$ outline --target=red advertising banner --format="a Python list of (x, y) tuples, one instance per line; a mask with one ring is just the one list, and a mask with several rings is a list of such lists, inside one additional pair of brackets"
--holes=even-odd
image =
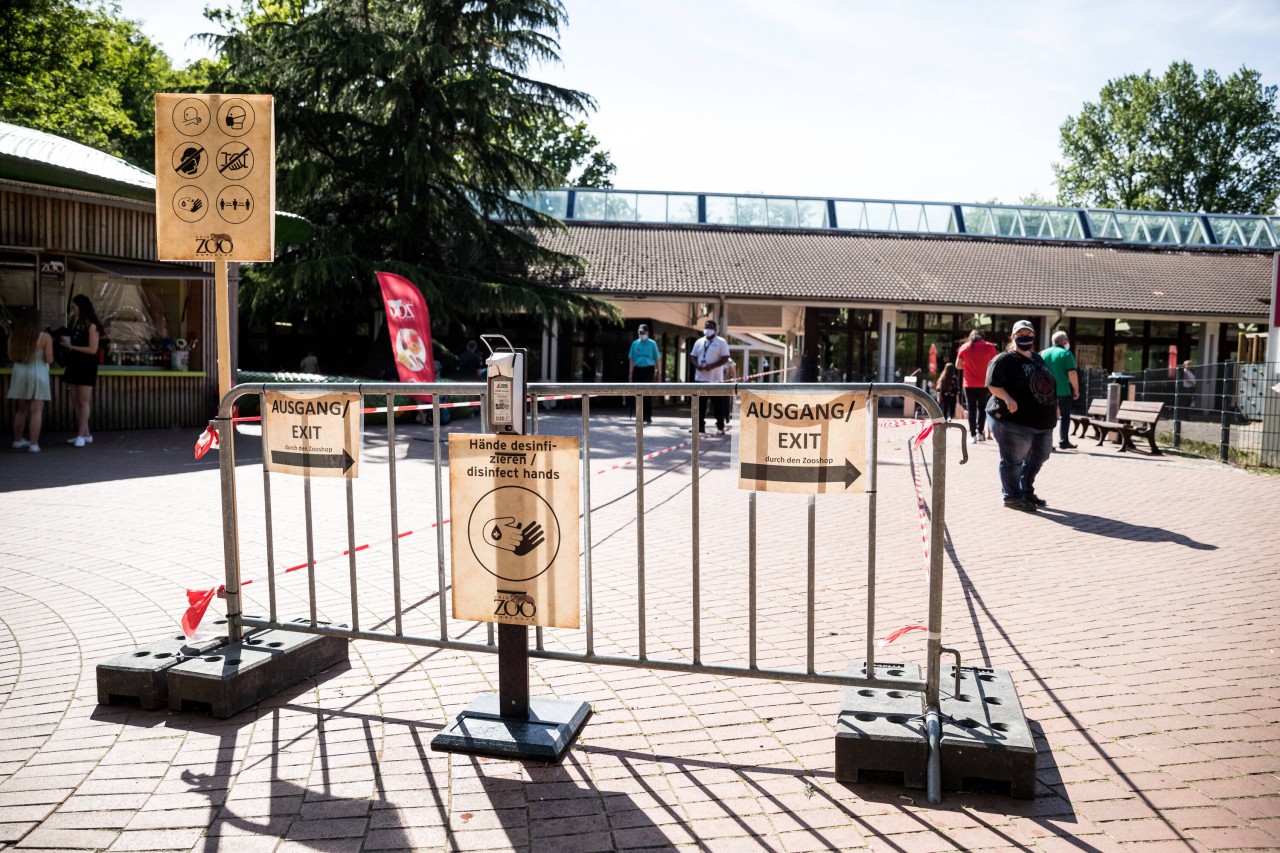
[(428, 311), (425, 301), (416, 286), (403, 277), (391, 273), (377, 272), (377, 277), (383, 297), (393, 352), (401, 382), (435, 382), (436, 378)]

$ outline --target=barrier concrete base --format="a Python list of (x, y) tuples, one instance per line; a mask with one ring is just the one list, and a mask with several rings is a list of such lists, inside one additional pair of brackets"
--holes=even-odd
[[(941, 786), (946, 791), (1007, 791), (1012, 797), (1029, 798), (1035, 797), (1036, 748), (1010, 674), (1003, 670), (962, 667), (959, 695), (942, 695)], [(876, 664), (876, 677), (887, 682), (884, 688), (846, 688), (836, 728), (836, 780), (843, 782), (895, 782), (909, 788), (926, 788), (928, 743), (923, 719), (924, 698), (922, 693), (893, 689), (893, 679), (920, 680), (919, 667), (913, 664)], [(944, 667), (942, 674), (943, 689), (954, 689), (955, 667)], [(851, 675), (865, 675), (864, 662), (850, 662), (847, 672)]]
[[(95, 671), (99, 705), (137, 704), (142, 710), (157, 710), (168, 704), (168, 672), (175, 666), (193, 658), (209, 653), (227, 643), (225, 634), (195, 643), (181, 634), (175, 634), (118, 656), (98, 665)], [(226, 619), (215, 621), (215, 629), (225, 632)]]
[[(923, 717), (923, 694), (913, 691), (897, 690), (892, 687), (893, 680), (920, 680), (919, 667), (913, 664), (875, 663), (875, 676), (886, 683), (884, 687), (845, 688), (836, 728), (835, 753), (835, 776), (841, 782), (882, 782), (922, 789), (926, 786), (928, 747)], [(865, 662), (857, 661), (848, 663), (847, 675), (866, 676)]]
[(589, 704), (575, 700), (538, 697), (529, 698), (529, 719), (511, 719), (499, 715), (499, 694), (485, 694), (478, 697), (442, 732), (431, 741), (431, 748), (437, 751), (472, 753), (511, 759), (524, 758), (553, 762), (559, 760), (579, 733), (592, 710)]
[[(962, 666), (959, 696), (942, 696), (941, 705), (943, 719), (941, 749), (942, 787), (948, 790), (1003, 790), (1007, 787), (1010, 796), (1034, 799), (1036, 786), (1036, 748), (1010, 673), (1003, 670)], [(954, 667), (943, 667), (943, 685), (954, 685)]]
[(205, 711), (217, 718), (227, 718), (337, 663), (347, 661), (349, 642), (346, 638), (277, 630), (264, 630), (202, 656), (187, 660), (168, 669), (168, 705), (172, 711)]

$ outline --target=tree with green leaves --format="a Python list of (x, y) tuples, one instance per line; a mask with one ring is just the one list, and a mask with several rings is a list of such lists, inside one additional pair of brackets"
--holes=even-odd
[(534, 80), (527, 73), (531, 61), (558, 60), (556, 35), (566, 15), (559, 0), (286, 0), (268, 7), (253, 3), (244, 14), (213, 13), (229, 34), (214, 41), (234, 75), (229, 85), (275, 95), (279, 206), (307, 217), (317, 228), (308, 244), (288, 249), (274, 264), (253, 267), (242, 284), (241, 300), (259, 317), (293, 317), (317, 324), (348, 322), (376, 305), (375, 269), (398, 272), (417, 283), (432, 306), (434, 320), (522, 310), (538, 316), (578, 317), (608, 311), (604, 304), (546, 283), (529, 270), (574, 267), (578, 259), (541, 248), (528, 230), (564, 226), (512, 199), (518, 193), (563, 182), (568, 161), (542, 144), (564, 132), (577, 147), (595, 141), (569, 120), (595, 107), (586, 93)]
[(1280, 112), (1277, 108), (1277, 86), (1262, 86), (1260, 73), (1245, 67), (1224, 79), (1210, 69), (1198, 78), (1190, 62), (1174, 62), (1162, 77), (1132, 74), (1106, 83), (1096, 102), (1086, 103), (1078, 116), (1069, 117), (1061, 127), (1062, 164), (1054, 164), (1061, 204), (1141, 210), (1199, 211), (1244, 214), (1273, 212), (1280, 189)]
[(127, 160), (149, 170), (153, 170), (154, 94), (158, 91), (187, 91), (202, 88), (209, 76), (210, 63), (176, 72), (164, 52), (143, 34), (136, 23), (118, 17), (118, 8), (99, 2), (86, 3), (69, 0), (11, 0), (10, 11), (0, 18), (0, 119), (67, 138)]

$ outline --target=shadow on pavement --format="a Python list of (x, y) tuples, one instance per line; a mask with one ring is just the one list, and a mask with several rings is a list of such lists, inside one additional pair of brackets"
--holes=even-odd
[(1080, 513), (1043, 506), (1036, 515), (1072, 528), (1080, 532), (1124, 540), (1143, 542), (1169, 542), (1181, 545), (1197, 550), (1217, 550), (1217, 546), (1200, 542), (1184, 535), (1160, 528), (1134, 524), (1117, 519)]

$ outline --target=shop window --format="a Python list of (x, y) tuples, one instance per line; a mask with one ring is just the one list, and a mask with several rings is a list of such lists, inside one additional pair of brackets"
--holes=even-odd
[(17, 308), (36, 306), (35, 297), (36, 268), (34, 255), (0, 253), (0, 318), (5, 318)]
[(1105, 320), (1094, 318), (1074, 318), (1074, 336), (1079, 337), (1101, 337), (1105, 335)]
[(74, 274), (70, 296), (83, 293), (91, 299), (104, 327), (102, 344), (108, 366), (163, 367), (170, 364), (170, 350), (178, 339), (189, 339), (186, 326), (187, 283), (180, 281), (127, 279), (104, 274), (79, 272)]

